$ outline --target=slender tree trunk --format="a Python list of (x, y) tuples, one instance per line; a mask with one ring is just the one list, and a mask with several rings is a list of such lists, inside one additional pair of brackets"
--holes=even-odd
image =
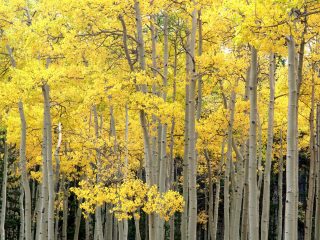
[(109, 212), (109, 207), (110, 206), (106, 205), (106, 209), (105, 213), (106, 211), (105, 219), (106, 217), (105, 223), (106, 221), (105, 228), (105, 239), (108, 240), (113, 240), (112, 235), (113, 237), (113, 230), (112, 225), (113, 221), (113, 217), (112, 213)]
[(277, 236), (277, 240), (282, 240), (283, 228), (283, 141), (282, 130), (281, 128), (280, 135), (280, 150), (279, 165), (278, 184), (278, 194), (279, 202), (278, 209)]
[(195, 42), (196, 38), (197, 18), (197, 11), (198, 10), (194, 9), (192, 15), (192, 25), (190, 41), (190, 53), (191, 61), (189, 74), (191, 75), (189, 87), (189, 119), (188, 123), (189, 131), (189, 141), (188, 162), (189, 168), (188, 173), (189, 189), (188, 224), (188, 240), (196, 240), (197, 232), (197, 190), (196, 186), (197, 174), (196, 144), (195, 115), (195, 101), (196, 81), (197, 79), (195, 73)]
[(46, 113), (44, 110), (43, 121), (43, 132), (42, 153), (42, 175), (41, 192), (39, 217), (40, 219), (38, 222), (37, 229), (37, 233), (39, 230), (39, 240), (47, 240), (48, 238), (48, 230), (47, 232), (48, 226), (48, 181), (47, 160), (47, 130), (46, 117)]
[(259, 239), (259, 214), (258, 209), (257, 186), (257, 142), (256, 138), (257, 122), (257, 53), (255, 48), (251, 46), (251, 74), (249, 88), (250, 110), (250, 120), (249, 143), (249, 170), (248, 174), (249, 180), (249, 210), (249, 240), (255, 240)]
[(21, 173), (22, 183), (24, 191), (24, 197), (25, 199), (24, 204), (25, 210), (24, 208), (25, 214), (24, 213), (25, 221), (24, 219), (25, 226), (25, 240), (31, 240), (31, 209), (31, 195), (28, 177), (27, 171), (26, 156), (26, 127), (27, 129), (26, 123), (23, 106), (23, 102), (19, 101), (19, 109), (21, 124), (21, 130), (20, 151), (20, 163)]
[(5, 240), (5, 235), (6, 237), (5, 230), (5, 225), (6, 213), (7, 189), (7, 175), (8, 169), (7, 171), (8, 163), (8, 146), (6, 140), (4, 140), (4, 158), (3, 165), (4, 163), (3, 172), (2, 193), (1, 215), (0, 224), (1, 224), (0, 229), (1, 240)]
[[(95, 235), (95, 237), (96, 235), (98, 240), (103, 240), (102, 220), (101, 215), (101, 206), (96, 206), (95, 213), (95, 224), (96, 228)], [(99, 146), (95, 146), (96, 150), (96, 157), (97, 173), (98, 171), (96, 178), (97, 183), (101, 182), (100, 181), (100, 176), (99, 172), (101, 171), (101, 156)], [(99, 137), (100, 137), (99, 130), (98, 116), (96, 106), (95, 104), (93, 108), (94, 120), (94, 125), (96, 141), (98, 141)]]
[(20, 190), (19, 202), (20, 208), (20, 227), (19, 240), (24, 240), (25, 238), (25, 217), (24, 200), (24, 191), (22, 186), (21, 185)]
[(208, 199), (209, 197), (208, 206), (209, 204), (208, 213), (208, 227), (209, 235), (211, 239), (214, 239), (214, 231), (213, 208), (213, 188), (212, 177), (212, 173), (210, 159), (209, 153), (205, 149), (205, 155), (207, 164), (208, 174), (208, 182), (209, 180), (208, 187)]
[[(67, 240), (68, 238), (67, 234), (68, 220), (69, 211), (68, 210), (68, 200), (69, 196), (67, 188), (67, 183), (65, 182), (66, 177), (65, 176), (61, 177), (63, 178), (62, 182), (63, 186), (63, 217), (62, 222), (63, 220), (62, 229), (62, 240)], [(75, 233), (79, 227), (76, 223), (75, 226)], [(80, 213), (81, 215), (81, 211), (80, 209)], [(80, 219), (81, 221), (81, 217), (80, 215)], [(78, 211), (77, 212), (78, 214)]]
[(317, 120), (316, 125), (316, 153), (317, 151), (316, 160), (316, 192), (315, 211), (315, 239), (320, 239), (320, 106), (318, 103), (317, 105), (316, 116)]
[[(82, 215), (82, 211), (80, 207), (81, 202), (82, 204), (82, 199), (79, 200), (79, 205), (76, 212), (75, 221), (75, 229), (74, 236), (73, 240), (78, 240), (79, 238), (79, 234), (80, 226)], [(67, 238), (63, 239), (61, 240), (67, 240), (65, 239)]]
[(307, 240), (311, 240), (312, 236), (313, 216), (314, 203), (315, 191), (315, 165), (316, 167), (315, 160), (315, 144), (314, 123), (314, 109), (315, 93), (315, 89), (314, 76), (312, 76), (312, 86), (311, 105), (311, 109), (309, 121), (310, 131), (310, 144), (309, 148), (310, 152), (310, 164), (309, 169), (308, 190), (307, 203), (305, 219), (305, 224), (304, 228), (305, 232), (304, 239)]
[[(211, 240), (216, 240), (217, 238), (217, 230), (219, 214), (219, 210), (220, 194), (220, 187), (221, 181), (220, 176), (219, 176), (216, 181), (216, 190), (214, 206), (214, 210), (212, 232)], [(222, 171), (222, 166), (224, 163), (224, 158), (225, 152), (224, 154), (225, 142), (225, 138), (222, 143), (221, 150), (221, 158), (220, 167), (220, 171)]]
[[(160, 153), (159, 184), (159, 189), (160, 193), (164, 193), (166, 191), (167, 171), (167, 150), (166, 152), (167, 144), (167, 125), (165, 122), (161, 127), (161, 136)], [(167, 97), (166, 90), (168, 78), (168, 60), (169, 56), (168, 35), (168, 16), (165, 12), (164, 17), (164, 63), (163, 70), (164, 68), (163, 79), (163, 86), (164, 90), (162, 93), (162, 97), (165, 102)], [(164, 239), (165, 230), (164, 227), (164, 220), (163, 220), (159, 218), (157, 221), (158, 225), (158, 231), (157, 235), (160, 240)]]
[(262, 150), (263, 146), (262, 137), (262, 124), (260, 120), (260, 116), (258, 110), (257, 112), (257, 127), (258, 132), (257, 147), (258, 148), (257, 151), (258, 164), (257, 168), (258, 180), (257, 188), (258, 186), (257, 198), (259, 202), (260, 199), (261, 189), (264, 175), (263, 177), (263, 172), (262, 167), (263, 169), (262, 162)]
[(249, 188), (249, 180), (248, 176), (249, 170), (249, 152), (248, 150), (249, 144), (248, 140), (245, 147), (246, 152), (245, 157), (245, 175), (244, 186), (243, 201), (242, 216), (241, 235), (241, 240), (248, 240), (248, 222), (249, 224), (248, 217), (248, 211), (249, 205), (248, 207), (249, 201), (249, 192), (248, 194)]
[(85, 220), (85, 240), (90, 240), (91, 233), (90, 228), (91, 220), (91, 216), (88, 216)]
[(47, 154), (47, 159), (48, 181), (48, 194), (49, 198), (48, 205), (48, 240), (53, 240), (54, 238), (54, 203), (55, 197), (54, 182), (54, 178), (52, 160), (52, 140), (51, 123), (50, 104), (49, 91), (49, 87), (46, 83), (42, 89), (43, 92), (44, 102), (45, 122), (47, 134), (46, 145)]
[(297, 129), (296, 122), (296, 114), (297, 91), (297, 87), (295, 73), (295, 45), (294, 40), (291, 35), (288, 39), (288, 81), (289, 91), (288, 114), (287, 143), (286, 180), (286, 193), (285, 216), (285, 240), (291, 240), (296, 239), (297, 226), (297, 222), (295, 221), (296, 201), (297, 191), (295, 175), (296, 167), (295, 168), (297, 158), (296, 149), (297, 145), (296, 142), (296, 133)]
[(274, 115), (274, 110), (275, 88), (275, 57), (273, 53), (271, 53), (270, 56), (269, 82), (270, 90), (269, 101), (268, 124), (267, 144), (266, 159), (264, 176), (263, 191), (263, 201), (261, 223), (261, 240), (268, 240), (269, 227), (270, 203), (270, 183), (271, 165), (272, 157), (273, 137)]
[(134, 216), (135, 229), (136, 231), (135, 236), (135, 240), (141, 240), (140, 229), (139, 219), (135, 217)]

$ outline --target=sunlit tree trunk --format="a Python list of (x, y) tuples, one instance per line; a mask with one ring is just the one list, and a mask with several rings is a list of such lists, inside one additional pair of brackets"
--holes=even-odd
[(189, 50), (189, 54), (191, 59), (190, 70), (187, 72), (190, 74), (189, 93), (189, 118), (188, 124), (189, 141), (188, 160), (189, 170), (188, 168), (189, 194), (188, 219), (188, 240), (196, 240), (197, 230), (197, 190), (196, 186), (197, 174), (196, 146), (195, 113), (195, 102), (196, 82), (195, 57), (195, 46), (197, 23), (197, 11), (195, 8), (192, 13), (192, 26), (190, 35)]
[[(82, 204), (82, 199), (80, 199), (79, 202), (79, 206), (77, 208), (75, 219), (75, 229), (74, 236), (73, 240), (78, 240), (79, 236), (80, 225), (82, 216), (82, 211), (80, 207), (81, 202)], [(62, 239), (65, 240), (67, 239)]]
[(209, 208), (208, 209), (208, 229), (210, 238), (212, 239), (214, 238), (214, 234), (213, 232), (214, 228), (213, 211), (213, 200), (214, 202), (213, 195), (212, 171), (211, 167), (210, 158), (209, 154), (207, 150), (205, 150), (206, 164), (207, 162), (208, 179), (209, 183), (208, 184), (208, 196), (209, 199), (208, 204)]
[[(68, 208), (68, 203), (69, 195), (67, 187), (68, 186), (66, 182), (65, 181), (65, 176), (61, 177), (63, 178), (62, 182), (63, 186), (62, 185), (63, 191), (63, 216), (62, 223), (62, 240), (67, 240), (67, 236), (68, 218), (69, 213)], [(79, 228), (76, 221), (75, 228), (75, 233), (80, 230), (77, 230), (77, 228)], [(79, 210), (78, 208), (77, 212), (78, 214), (78, 210)], [(80, 212), (81, 214), (81, 209)], [(81, 215), (80, 218), (81, 220)], [(78, 215), (77, 216), (78, 218)]]
[[(101, 215), (101, 206), (96, 206), (95, 213), (95, 228), (96, 226), (95, 233), (95, 237), (96, 235), (98, 240), (103, 240), (102, 218)], [(96, 178), (97, 183), (101, 182), (100, 181), (100, 177), (99, 173), (101, 170), (101, 155), (100, 151), (99, 146), (95, 146), (96, 150), (96, 158), (97, 170), (98, 172)], [(99, 130), (98, 116), (97, 112), (96, 105), (94, 105), (93, 110), (94, 121), (94, 125), (96, 141), (98, 141), (99, 137), (100, 137)]]
[(275, 57), (272, 52), (269, 59), (270, 63), (269, 74), (269, 83), (270, 91), (269, 100), (268, 123), (267, 146), (266, 155), (266, 159), (264, 175), (263, 192), (262, 212), (261, 223), (261, 240), (268, 240), (269, 226), (270, 204), (270, 183), (271, 165), (272, 157), (273, 137), (274, 115), (274, 111), (275, 89)]
[(309, 176), (308, 181), (308, 189), (307, 202), (305, 220), (304, 233), (304, 239), (307, 240), (311, 240), (312, 236), (313, 216), (314, 203), (315, 191), (314, 185), (315, 187), (315, 165), (316, 167), (315, 160), (315, 144), (314, 123), (314, 109), (315, 95), (315, 91), (314, 74), (312, 77), (312, 84), (311, 105), (311, 109), (309, 121), (310, 133), (310, 143), (309, 147), (310, 155)]
[(5, 225), (6, 213), (6, 209), (7, 203), (6, 205), (7, 199), (7, 185), (8, 159), (8, 146), (5, 138), (4, 143), (4, 156), (3, 165), (4, 165), (3, 169), (3, 173), (2, 192), (2, 200), (1, 207), (0, 232), (1, 237), (0, 235), (1, 240), (5, 240)]
[(184, 130), (184, 149), (183, 170), (183, 195), (185, 202), (184, 209), (182, 213), (181, 222), (181, 235), (182, 239), (187, 239), (188, 218), (188, 209), (189, 201), (188, 180), (188, 159), (189, 139), (188, 141), (189, 135), (188, 127), (189, 115), (189, 101), (188, 103), (189, 95), (189, 87), (190, 86), (186, 85), (186, 90), (185, 111), (185, 116), (184, 125), (185, 123)]
[(287, 140), (286, 182), (286, 193), (285, 216), (285, 228), (284, 239), (289, 240), (296, 239), (295, 237), (297, 233), (297, 223), (295, 218), (296, 204), (295, 204), (297, 193), (297, 189), (295, 176), (297, 155), (296, 150), (297, 145), (296, 140), (297, 123), (296, 118), (297, 110), (296, 106), (297, 100), (297, 87), (295, 73), (295, 44), (294, 40), (292, 36), (290, 36), (287, 41), (288, 45), (288, 84), (289, 88), (288, 117)]
[[(167, 172), (168, 163), (167, 165), (167, 150), (166, 152), (167, 144), (167, 123), (164, 123), (161, 127), (161, 136), (160, 153), (159, 176), (159, 189), (160, 193), (162, 193), (166, 191)], [(162, 97), (165, 102), (167, 98), (167, 95), (166, 90), (168, 79), (168, 60), (169, 56), (168, 35), (168, 16), (165, 12), (164, 17), (164, 48), (163, 52), (164, 56), (163, 63), (164, 64), (163, 69), (163, 86), (164, 90), (162, 92)], [(160, 240), (165, 238), (164, 237), (165, 232), (164, 227), (164, 222), (162, 219), (158, 218), (158, 229), (157, 236)]]
[(315, 213), (315, 239), (320, 239), (320, 105), (318, 104), (317, 103), (316, 116), (316, 154), (316, 190)]
[(283, 230), (283, 143), (282, 128), (280, 131), (280, 144), (279, 163), (278, 183), (278, 201), (279, 199), (278, 208), (278, 213), (277, 232), (277, 240), (282, 240)]
[(249, 195), (248, 191), (249, 191), (249, 181), (248, 177), (249, 167), (249, 150), (248, 152), (249, 143), (250, 142), (246, 141), (245, 151), (245, 155), (244, 159), (245, 163), (244, 162), (245, 168), (244, 188), (243, 197), (242, 215), (241, 230), (241, 240), (248, 240), (248, 210), (249, 198), (248, 200)]
[(249, 87), (250, 111), (250, 119), (249, 142), (249, 170), (248, 174), (249, 182), (249, 209), (248, 207), (249, 215), (249, 240), (255, 240), (259, 239), (259, 214), (258, 209), (257, 186), (257, 138), (256, 134), (257, 126), (257, 51), (252, 45), (251, 50), (251, 71)]
[(243, 195), (243, 191), (244, 183), (245, 178), (244, 159), (234, 140), (232, 142), (232, 146), (236, 154), (237, 162), (236, 161), (237, 171), (235, 177), (233, 193), (232, 205), (233, 211), (231, 211), (232, 215), (231, 216), (231, 229), (230, 234), (231, 234), (230, 238), (233, 239), (239, 239), (240, 229), (241, 207)]
[(31, 195), (28, 177), (27, 171), (26, 154), (26, 128), (27, 130), (26, 122), (23, 105), (22, 101), (19, 101), (19, 109), (21, 125), (21, 130), (20, 151), (20, 163), (21, 175), (22, 183), (24, 191), (24, 215), (25, 221), (24, 219), (25, 228), (24, 230), (25, 240), (31, 240)]
[(20, 225), (19, 240), (24, 240), (25, 238), (25, 217), (24, 200), (24, 190), (21, 183), (20, 190), (19, 202), (20, 208)]
[(54, 182), (54, 178), (52, 160), (52, 140), (51, 123), (50, 104), (49, 91), (49, 87), (46, 83), (42, 88), (44, 100), (44, 108), (45, 122), (47, 134), (46, 143), (46, 151), (47, 149), (46, 156), (47, 161), (48, 181), (48, 200), (49, 198), (48, 205), (48, 240), (53, 240), (54, 238), (54, 203), (55, 197)]
[(47, 232), (48, 226), (48, 181), (47, 160), (47, 134), (46, 113), (44, 110), (43, 121), (43, 131), (42, 152), (42, 179), (41, 188), (40, 207), (40, 211), (39, 217), (40, 219), (37, 226), (37, 233), (39, 230), (39, 240), (44, 240), (48, 239), (48, 230)]

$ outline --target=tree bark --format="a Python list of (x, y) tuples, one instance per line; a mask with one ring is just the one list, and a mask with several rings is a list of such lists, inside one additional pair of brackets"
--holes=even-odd
[(0, 229), (0, 235), (1, 240), (5, 240), (5, 235), (6, 237), (5, 230), (5, 223), (6, 215), (7, 189), (7, 175), (8, 169), (7, 171), (8, 165), (8, 146), (5, 138), (4, 143), (4, 158), (3, 165), (4, 163), (3, 172), (2, 193), (1, 215), (0, 224), (1, 224)]
[(46, 151), (47, 149), (46, 156), (47, 161), (48, 179), (48, 199), (49, 197), (48, 206), (48, 240), (54, 240), (54, 202), (55, 198), (54, 179), (52, 160), (52, 142), (51, 121), (50, 106), (49, 87), (46, 83), (42, 88), (44, 100), (45, 123), (46, 127), (47, 134), (46, 143)]
[(190, 52), (189, 53), (191, 62), (189, 72), (190, 76), (189, 91), (189, 119), (188, 124), (189, 141), (188, 162), (189, 168), (188, 172), (189, 190), (189, 195), (188, 218), (188, 240), (196, 240), (197, 234), (197, 190), (196, 186), (197, 174), (196, 144), (195, 115), (195, 100), (196, 82), (195, 57), (195, 46), (197, 23), (197, 11), (195, 8), (192, 13), (192, 24), (190, 40), (189, 47)]
[(269, 59), (270, 63), (269, 76), (269, 83), (270, 91), (269, 100), (268, 123), (267, 145), (266, 156), (265, 170), (264, 174), (263, 193), (262, 213), (261, 222), (261, 240), (268, 240), (269, 226), (270, 204), (270, 183), (271, 165), (272, 157), (273, 137), (274, 115), (274, 110), (275, 88), (275, 57), (272, 52)]
[(317, 103), (316, 116), (317, 120), (316, 125), (316, 153), (317, 151), (316, 158), (316, 189), (315, 214), (315, 239), (320, 239), (320, 105), (318, 104)]
[(259, 214), (258, 209), (257, 186), (257, 138), (256, 134), (257, 126), (257, 51), (252, 45), (251, 50), (251, 71), (249, 87), (250, 111), (250, 120), (249, 143), (249, 170), (248, 174), (249, 182), (249, 209), (248, 207), (249, 215), (249, 240), (255, 240), (259, 239)]
[(26, 129), (27, 129), (23, 105), (22, 101), (19, 101), (19, 109), (21, 125), (21, 130), (20, 151), (20, 163), (21, 175), (22, 183), (24, 191), (24, 199), (25, 197), (24, 204), (24, 216), (25, 220), (24, 221), (25, 227), (24, 232), (25, 230), (25, 240), (31, 240), (31, 222), (32, 224), (31, 217), (31, 195), (28, 177), (28, 173), (26, 159)]
[(288, 39), (288, 84), (289, 88), (288, 117), (287, 140), (287, 150), (286, 173), (286, 193), (285, 216), (285, 231), (284, 240), (290, 240), (295, 239), (297, 230), (297, 223), (295, 218), (296, 204), (297, 189), (295, 176), (297, 155), (296, 150), (297, 145), (296, 140), (297, 123), (296, 118), (297, 112), (296, 114), (297, 90), (297, 86), (295, 74), (295, 44), (294, 40), (291, 35)]
[(304, 239), (307, 240), (311, 240), (312, 236), (313, 216), (314, 203), (315, 191), (315, 165), (316, 167), (315, 160), (315, 144), (314, 123), (314, 109), (315, 95), (315, 91), (314, 74), (312, 77), (312, 84), (311, 105), (311, 109), (309, 121), (310, 131), (310, 143), (309, 147), (310, 155), (309, 176), (308, 181), (308, 186), (307, 205), (306, 210), (305, 221), (304, 232), (305, 230)]

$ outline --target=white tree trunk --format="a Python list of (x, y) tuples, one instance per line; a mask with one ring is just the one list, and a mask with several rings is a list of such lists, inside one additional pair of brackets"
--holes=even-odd
[(316, 125), (316, 192), (315, 211), (315, 239), (320, 239), (320, 106), (318, 103), (317, 105), (316, 116), (317, 120)]
[(189, 49), (190, 50), (189, 54), (191, 59), (190, 69), (189, 72), (190, 76), (189, 91), (189, 119), (188, 123), (189, 131), (189, 141), (188, 162), (189, 168), (188, 172), (189, 190), (189, 195), (188, 218), (188, 240), (196, 240), (197, 234), (197, 190), (196, 186), (197, 174), (196, 144), (195, 115), (195, 100), (196, 82), (195, 57), (195, 46), (197, 23), (197, 11), (195, 8), (192, 13), (192, 24)]
[(21, 175), (22, 183), (24, 191), (24, 199), (25, 197), (24, 206), (24, 215), (25, 221), (24, 219), (25, 227), (25, 240), (31, 240), (31, 222), (32, 224), (31, 217), (31, 195), (28, 177), (28, 173), (26, 159), (26, 127), (27, 129), (26, 122), (24, 112), (23, 104), (22, 101), (19, 101), (19, 109), (21, 125), (21, 130), (20, 151), (20, 163)]
[(297, 223), (295, 218), (296, 208), (296, 203), (297, 189), (295, 175), (297, 162), (297, 145), (296, 140), (297, 123), (296, 119), (297, 113), (296, 114), (297, 92), (297, 87), (295, 73), (295, 44), (294, 40), (291, 35), (288, 39), (288, 84), (289, 88), (288, 117), (287, 140), (286, 182), (286, 193), (285, 216), (285, 231), (284, 240), (294, 240), (296, 236), (297, 228)]
[(309, 176), (308, 181), (308, 187), (307, 204), (305, 218), (305, 224), (304, 229), (305, 233), (304, 238), (306, 240), (311, 240), (312, 236), (313, 216), (314, 205), (315, 189), (315, 165), (316, 167), (315, 160), (315, 144), (314, 123), (314, 111), (315, 93), (315, 89), (314, 76), (312, 76), (312, 84), (311, 105), (311, 109), (309, 121), (310, 131), (310, 143), (309, 147), (310, 155)]
[(275, 57), (272, 52), (269, 59), (270, 63), (269, 74), (269, 82), (270, 90), (269, 101), (268, 124), (266, 159), (264, 176), (263, 191), (263, 201), (261, 223), (261, 240), (268, 240), (269, 225), (270, 205), (270, 183), (271, 165), (272, 157), (273, 137), (274, 115), (274, 111), (275, 89)]
[(8, 163), (8, 146), (6, 140), (4, 140), (4, 158), (3, 165), (4, 163), (3, 172), (2, 193), (2, 201), (1, 210), (0, 229), (0, 236), (1, 240), (5, 240), (5, 225), (6, 213), (7, 189), (7, 175), (8, 169), (7, 171)]
[(280, 135), (280, 150), (279, 165), (278, 184), (278, 197), (279, 201), (278, 206), (278, 213), (277, 232), (277, 240), (282, 240), (283, 228), (283, 141), (282, 130), (281, 128)]
[(258, 209), (257, 186), (257, 138), (256, 134), (257, 126), (257, 53), (255, 48), (251, 46), (251, 71), (249, 87), (250, 111), (250, 119), (249, 142), (249, 170), (248, 174), (249, 182), (249, 209), (248, 207), (249, 215), (249, 240), (255, 240), (259, 239), (259, 214)]
[(49, 197), (48, 206), (48, 240), (54, 240), (54, 204), (55, 196), (54, 181), (54, 177), (52, 159), (52, 142), (51, 121), (50, 106), (50, 102), (49, 85), (45, 84), (42, 89), (43, 93), (44, 101), (45, 122), (47, 135), (46, 142), (46, 151), (47, 149), (46, 156), (47, 161), (48, 181), (48, 199)]

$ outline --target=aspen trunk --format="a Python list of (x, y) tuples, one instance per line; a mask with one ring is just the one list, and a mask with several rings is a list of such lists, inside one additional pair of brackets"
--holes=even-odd
[(197, 11), (198, 10), (194, 9), (192, 15), (192, 25), (190, 41), (190, 55), (191, 61), (189, 73), (191, 75), (189, 87), (189, 116), (188, 127), (189, 141), (188, 162), (189, 168), (188, 172), (189, 190), (189, 195), (188, 218), (188, 240), (196, 240), (197, 234), (197, 190), (196, 186), (197, 174), (196, 144), (195, 115), (195, 103), (196, 79), (195, 72), (196, 74), (195, 65), (195, 42), (196, 38), (197, 18)]
[(249, 224), (248, 217), (248, 211), (249, 205), (248, 207), (249, 201), (249, 192), (248, 194), (249, 188), (249, 180), (248, 176), (249, 170), (249, 152), (248, 150), (249, 144), (248, 140), (245, 147), (246, 151), (245, 158), (245, 176), (244, 185), (243, 202), (242, 215), (241, 234), (241, 240), (248, 240), (248, 222)]
[(208, 172), (208, 182), (209, 180), (208, 187), (208, 199), (209, 197), (208, 206), (209, 206), (208, 211), (208, 233), (211, 239), (215, 238), (214, 237), (213, 227), (214, 223), (213, 216), (213, 190), (212, 177), (212, 173), (210, 159), (209, 153), (205, 149), (205, 154), (207, 166)]
[[(105, 227), (105, 233), (104, 231), (105, 239), (108, 240), (113, 240), (112, 235), (113, 237), (113, 229), (112, 227), (113, 217), (112, 213), (109, 212), (109, 207), (110, 206), (106, 205), (106, 209), (105, 213), (106, 211), (105, 219), (106, 217), (105, 222), (106, 222)], [(115, 232), (114, 234), (116, 234)]]
[(263, 188), (263, 200), (262, 207), (261, 228), (261, 240), (268, 240), (269, 225), (270, 205), (270, 183), (271, 165), (272, 157), (273, 137), (274, 115), (274, 110), (275, 88), (275, 57), (272, 52), (269, 59), (270, 63), (269, 76), (269, 83), (270, 91), (269, 100), (268, 123), (268, 129), (266, 157)]
[(140, 229), (139, 219), (135, 217), (134, 216), (135, 230), (135, 240), (141, 240)]
[[(232, 91), (229, 103), (229, 115), (230, 113), (229, 119), (227, 141), (227, 158), (224, 176), (224, 240), (228, 240), (231, 238), (230, 233), (231, 233), (230, 224), (230, 174), (233, 163), (232, 162), (232, 144), (233, 132), (233, 128), (235, 109), (235, 105), (236, 95), (235, 91)], [(226, 99), (225, 101), (225, 108), (227, 108)], [(225, 100), (225, 97), (223, 93), (224, 98)]]
[(315, 160), (315, 144), (314, 123), (314, 109), (315, 93), (315, 89), (314, 76), (312, 76), (312, 84), (311, 105), (311, 109), (309, 121), (310, 131), (310, 144), (309, 148), (310, 152), (310, 160), (309, 171), (308, 186), (307, 205), (306, 210), (305, 221), (304, 232), (305, 230), (304, 239), (307, 240), (311, 240), (312, 236), (313, 211), (314, 207), (315, 185), (315, 165), (316, 167)]
[(90, 240), (91, 232), (90, 230), (91, 216), (88, 216), (85, 220), (85, 240)]
[(244, 161), (243, 157), (234, 140), (233, 139), (232, 144), (233, 148), (236, 154), (237, 160), (237, 172), (235, 176), (236, 177), (234, 182), (233, 191), (232, 207), (233, 209), (231, 217), (231, 239), (238, 239), (239, 237), (240, 230), (239, 225), (240, 227), (241, 209), (242, 198), (244, 183), (244, 177), (245, 175), (244, 170), (245, 170), (243, 166)]
[[(159, 176), (159, 189), (160, 193), (164, 193), (166, 191), (167, 171), (167, 150), (166, 152), (167, 144), (167, 125), (165, 122), (161, 127), (161, 132), (160, 153)], [(169, 56), (168, 35), (168, 17), (166, 13), (164, 15), (164, 63), (163, 70), (164, 68), (163, 77), (163, 86), (164, 90), (162, 93), (162, 97), (165, 102), (167, 97), (166, 90), (168, 78), (168, 60)], [(159, 218), (157, 219), (158, 227), (158, 231), (157, 236), (160, 240), (164, 239), (165, 230), (164, 229), (164, 220), (163, 220)]]
[(296, 137), (297, 125), (296, 117), (297, 88), (295, 73), (295, 45), (294, 40), (291, 35), (288, 39), (288, 81), (289, 91), (288, 114), (287, 143), (287, 150), (286, 173), (286, 193), (285, 216), (285, 232), (284, 239), (289, 240), (296, 239), (297, 229), (297, 223), (295, 218), (297, 189), (295, 176), (297, 155), (296, 150), (297, 150)]
[[(75, 229), (74, 236), (73, 240), (78, 240), (79, 236), (80, 225), (82, 216), (82, 211), (80, 207), (81, 202), (82, 204), (82, 199), (79, 200), (79, 205), (76, 212), (75, 221)], [(63, 239), (61, 240), (65, 240), (67, 239)]]
[[(96, 206), (95, 213), (95, 234), (93, 235), (97, 236), (97, 239), (99, 240), (103, 240), (102, 217), (101, 219), (101, 206)], [(101, 170), (101, 156), (99, 146), (95, 146), (96, 150), (96, 159), (97, 171), (96, 180), (98, 184), (100, 182), (100, 178), (99, 173)], [(96, 141), (98, 141), (100, 135), (99, 133), (99, 129), (98, 116), (97, 112), (96, 105), (93, 106), (94, 125)]]
[[(68, 210), (68, 198), (69, 196), (67, 188), (65, 181), (65, 176), (63, 176), (62, 185), (63, 183), (63, 217), (62, 222), (63, 220), (62, 229), (62, 240), (66, 240), (68, 239), (67, 236), (68, 218), (69, 213)], [(76, 221), (75, 228), (75, 232), (80, 231), (76, 229), (79, 228)], [(80, 218), (81, 220), (81, 216), (80, 214)], [(78, 214), (78, 211), (77, 212)], [(80, 213), (81, 215), (81, 212)], [(77, 216), (78, 218), (78, 215)]]
[(46, 143), (46, 151), (47, 149), (46, 156), (47, 161), (48, 179), (48, 199), (49, 197), (48, 206), (48, 240), (53, 240), (54, 238), (54, 199), (55, 201), (54, 178), (52, 160), (52, 140), (51, 123), (50, 104), (49, 91), (49, 87), (46, 83), (42, 89), (43, 92), (44, 102), (45, 122), (47, 134)]
[(183, 195), (185, 203), (183, 213), (182, 211), (181, 224), (181, 238), (183, 239), (187, 239), (188, 218), (188, 209), (189, 201), (188, 180), (188, 160), (189, 140), (188, 142), (189, 134), (188, 128), (189, 116), (189, 101), (188, 103), (189, 95), (189, 87), (190, 86), (186, 85), (186, 90), (185, 111), (185, 116), (184, 137), (184, 149), (183, 170)]
[(316, 148), (317, 152), (316, 159), (316, 192), (315, 211), (315, 239), (320, 239), (320, 105), (318, 104), (317, 103), (316, 116), (317, 120), (316, 125)]
[(24, 240), (25, 238), (25, 217), (24, 200), (24, 191), (22, 186), (21, 185), (20, 190), (19, 202), (20, 208), (20, 225), (19, 240)]
[(40, 219), (38, 222), (37, 229), (37, 233), (39, 230), (39, 240), (44, 240), (48, 239), (48, 230), (47, 232), (48, 226), (48, 181), (47, 160), (47, 132), (46, 115), (46, 111), (44, 111), (43, 120), (43, 132), (42, 153), (42, 179), (41, 188), (40, 209), (40, 213), (39, 217)]
[[(215, 186), (216, 186), (215, 200), (214, 205), (214, 211), (213, 220), (212, 233), (211, 240), (216, 240), (217, 238), (217, 230), (219, 214), (219, 210), (220, 192), (221, 181), (220, 176), (217, 178)], [(225, 138), (222, 143), (221, 150), (220, 171), (222, 171), (222, 166), (224, 163), (224, 158)]]
[(8, 146), (6, 140), (4, 140), (4, 158), (3, 165), (4, 163), (3, 172), (2, 193), (2, 197), (1, 214), (0, 225), (1, 223), (0, 230), (0, 235), (1, 240), (5, 240), (5, 236), (6, 236), (5, 232), (5, 228), (6, 210), (7, 192), (7, 175), (8, 169), (7, 171), (8, 163)]
[[(156, 77), (157, 75), (157, 50), (156, 46), (157, 40), (157, 30), (154, 25), (156, 21), (156, 16), (152, 14), (151, 18), (150, 29), (151, 29), (152, 51), (152, 58), (153, 76)], [(157, 174), (159, 174), (158, 169), (158, 161), (155, 161), (158, 159), (157, 142), (157, 138), (155, 134), (152, 137), (151, 141), (152, 145), (152, 157), (153, 161), (149, 164), (151, 164), (151, 180), (150, 184), (152, 185), (156, 183), (157, 183)], [(149, 236), (149, 240), (155, 240), (156, 238), (156, 232), (157, 230), (155, 225), (158, 220), (158, 216), (157, 216), (153, 213), (152, 213), (148, 215), (149, 230), (148, 228), (149, 233), (148, 238)], [(157, 130), (157, 117), (154, 115), (152, 115), (152, 123), (153, 127), (152, 131), (155, 133)], [(153, 84), (152, 89), (153, 94), (157, 95), (157, 91), (156, 84)]]
[(258, 176), (258, 186), (257, 184), (258, 190), (257, 196), (258, 202), (260, 199), (261, 189), (264, 175), (263, 177), (262, 164), (262, 150), (263, 146), (262, 137), (262, 125), (260, 121), (260, 116), (258, 111), (257, 113), (257, 120), (258, 136), (257, 145), (258, 147), (257, 152), (258, 164), (257, 168)]
[(250, 120), (249, 143), (249, 170), (248, 174), (249, 182), (249, 209), (248, 207), (249, 215), (249, 240), (255, 240), (259, 239), (259, 218), (257, 192), (257, 142), (256, 138), (257, 122), (257, 53), (255, 48), (251, 46), (251, 71), (249, 87), (250, 111)]
[(21, 175), (22, 183), (24, 191), (24, 199), (25, 197), (24, 204), (24, 215), (25, 221), (24, 219), (25, 228), (24, 230), (25, 240), (31, 240), (31, 222), (32, 224), (31, 217), (31, 195), (28, 177), (27, 171), (26, 154), (26, 127), (27, 129), (26, 122), (24, 112), (23, 104), (20, 100), (19, 103), (19, 109), (21, 125), (21, 130), (20, 151), (20, 163)]
[(280, 135), (280, 152), (279, 165), (278, 184), (278, 196), (279, 200), (278, 211), (277, 234), (277, 238), (278, 240), (282, 240), (283, 226), (283, 183), (283, 141), (282, 130), (281, 128)]

